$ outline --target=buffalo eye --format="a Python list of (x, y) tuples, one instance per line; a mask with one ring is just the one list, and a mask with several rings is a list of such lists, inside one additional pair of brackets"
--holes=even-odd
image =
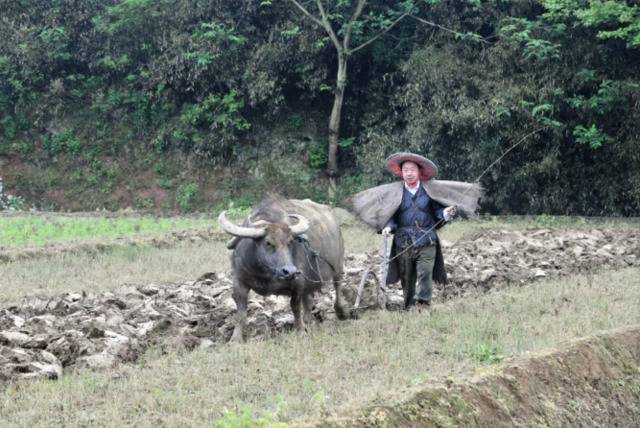
[(272, 251), (276, 248), (275, 247), (272, 242), (266, 241), (265, 242), (265, 246), (267, 250)]

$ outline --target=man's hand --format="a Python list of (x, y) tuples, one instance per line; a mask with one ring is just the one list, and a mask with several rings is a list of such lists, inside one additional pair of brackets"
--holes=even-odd
[(446, 208), (445, 208), (444, 212), (446, 217), (449, 217), (446, 219), (447, 221), (456, 217), (457, 215), (457, 207), (455, 206), (450, 206)]
[(391, 228), (387, 226), (388, 227), (383, 228), (381, 232), (384, 236), (389, 236), (391, 233)]

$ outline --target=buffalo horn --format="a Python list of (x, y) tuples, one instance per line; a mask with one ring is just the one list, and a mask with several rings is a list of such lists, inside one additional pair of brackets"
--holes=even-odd
[(308, 221), (304, 216), (296, 214), (289, 214), (289, 216), (298, 220), (297, 224), (290, 226), (291, 232), (294, 235), (299, 235), (304, 233), (309, 229), (310, 225)]
[(271, 224), (271, 223), (264, 220), (258, 220), (254, 222), (253, 219), (249, 218), (249, 222), (251, 227), (256, 227), (258, 228), (267, 226)]
[(227, 233), (234, 236), (245, 238), (259, 238), (265, 236), (267, 230), (263, 228), (251, 227), (247, 227), (239, 226), (229, 221), (226, 217), (226, 212), (224, 211), (219, 214), (218, 221), (223, 230)]

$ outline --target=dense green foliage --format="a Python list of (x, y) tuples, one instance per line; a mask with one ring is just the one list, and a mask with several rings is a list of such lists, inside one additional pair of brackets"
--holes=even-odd
[[(325, 199), (322, 169), (326, 166), (327, 124), (333, 98), (337, 57), (325, 32), (301, 14), (288, 0), (177, 0), (50, 0), (0, 0), (0, 173), (12, 192), (41, 207), (91, 208), (132, 204), (139, 208), (155, 207), (191, 210), (241, 196), (248, 203), (269, 191)], [(427, 155), (439, 164), (443, 179), (474, 180), (507, 149), (518, 146), (480, 178), (488, 193), (483, 207), (493, 212), (604, 215), (638, 215), (640, 208), (639, 92), (640, 88), (640, 6), (632, 0), (540, 0), (534, 1), (482, 0), (370, 1), (364, 18), (374, 35), (376, 28), (384, 29), (403, 10), (411, 13), (386, 34), (351, 56), (340, 132), (338, 198), (386, 179), (381, 160), (394, 151), (413, 150)], [(345, 19), (337, 14), (353, 4), (349, 0), (330, 2), (334, 23)], [(370, 38), (356, 26), (356, 43)]]

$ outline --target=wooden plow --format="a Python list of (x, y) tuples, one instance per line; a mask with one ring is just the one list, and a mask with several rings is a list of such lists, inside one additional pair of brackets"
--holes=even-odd
[[(353, 306), (353, 310), (362, 310), (376, 307), (383, 310), (387, 310), (387, 288), (385, 283), (387, 275), (388, 265), (388, 237), (384, 235), (383, 252), (383, 260), (381, 268), (381, 274), (382, 282), (374, 270), (365, 270), (362, 275), (361, 279), (358, 286), (355, 302)], [(371, 302), (373, 299), (368, 296), (375, 295), (375, 303), (369, 304), (365, 306), (360, 306), (363, 300)]]

